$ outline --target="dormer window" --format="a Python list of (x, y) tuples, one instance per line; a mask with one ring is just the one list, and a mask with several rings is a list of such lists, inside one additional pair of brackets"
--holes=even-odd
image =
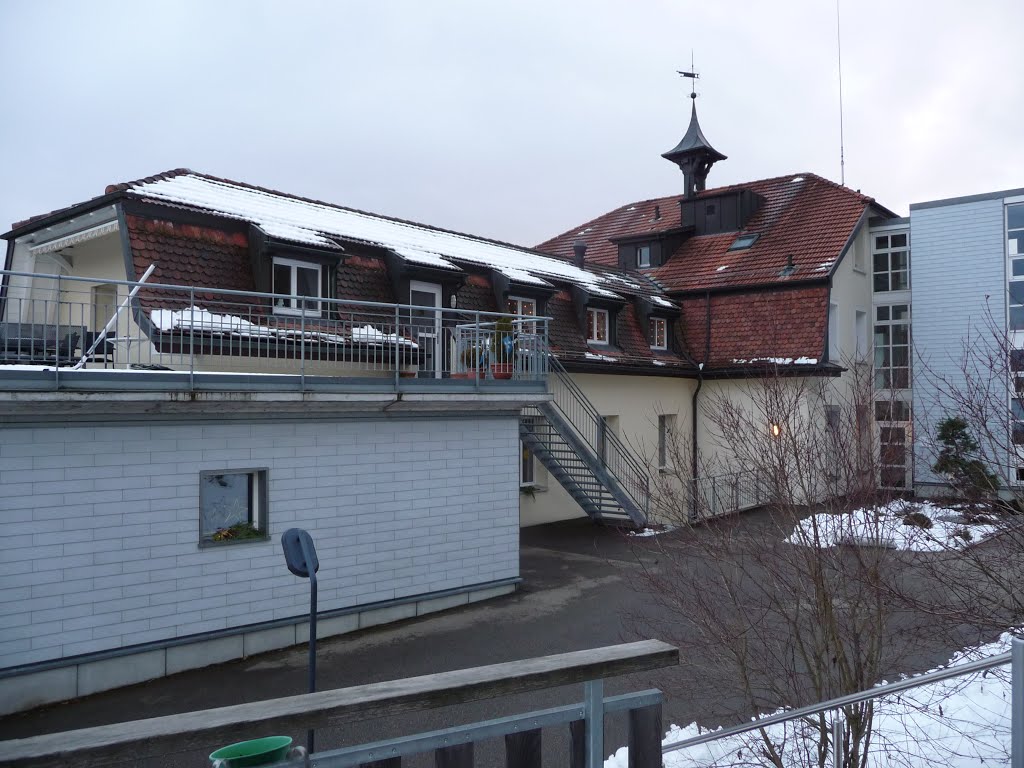
[(650, 317), (648, 322), (649, 330), (649, 341), (650, 345), (653, 350), (667, 350), (667, 320), (664, 318)]
[(750, 234), (744, 234), (737, 237), (730, 246), (728, 250), (731, 251), (743, 250), (752, 247), (759, 237), (759, 233), (754, 233)]
[(587, 340), (591, 343), (605, 344), (609, 343), (609, 311), (602, 309), (588, 308), (587, 313)]
[(286, 295), (274, 299), (274, 312), (282, 314), (312, 314), (319, 315), (321, 311), (322, 286), (321, 265), (292, 259), (274, 257), (273, 262), (273, 276), (272, 293)]
[(649, 268), (651, 265), (651, 250), (649, 245), (636, 246), (635, 255), (636, 268)]
[[(508, 297), (508, 312), (525, 317), (537, 317), (537, 303), (534, 299), (517, 297)], [(530, 321), (517, 321), (515, 322), (517, 332), (530, 333), (536, 333), (536, 322)]]

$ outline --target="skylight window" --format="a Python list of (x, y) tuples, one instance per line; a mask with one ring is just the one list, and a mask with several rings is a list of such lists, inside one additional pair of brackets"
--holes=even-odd
[(759, 233), (754, 233), (752, 234), (745, 234), (737, 237), (730, 246), (728, 250), (731, 251), (741, 250), (749, 248), (756, 242), (759, 237)]

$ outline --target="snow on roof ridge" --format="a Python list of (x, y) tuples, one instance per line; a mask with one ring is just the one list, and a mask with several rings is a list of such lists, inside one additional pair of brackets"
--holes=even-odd
[(631, 291), (642, 290), (643, 284), (624, 274), (583, 270), (572, 263), (522, 247), (310, 200), (199, 174), (189, 173), (136, 185), (127, 190), (138, 196), (167, 203), (188, 205), (242, 221), (248, 221), (271, 231), (286, 232), (288, 239), (320, 246), (330, 245), (332, 236), (371, 243), (394, 250), (415, 251), (483, 265), (520, 279), (531, 273), (584, 286), (593, 293), (616, 296), (611, 289), (617, 287)]
[(192, 176), (218, 183), (241, 188), (337, 210), (345, 211), (369, 217), (420, 228), (427, 229), (534, 253), (550, 258), (558, 257), (527, 247), (510, 242), (481, 236), (402, 218), (368, 211), (291, 193), (271, 188), (199, 172), (186, 168), (178, 168), (139, 180), (119, 185), (129, 188), (125, 191), (134, 191), (130, 188), (146, 182), (182, 176)]

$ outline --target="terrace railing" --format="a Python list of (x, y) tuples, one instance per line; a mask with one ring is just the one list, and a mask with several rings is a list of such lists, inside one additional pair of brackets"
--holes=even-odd
[[(781, 763), (797, 765), (813, 764), (841, 768), (857, 768), (861, 766), (1000, 765), (1024, 768), (1024, 639), (1012, 638), (1011, 651), (954, 665), (803, 707), (795, 708), (683, 739), (663, 742), (664, 763), (686, 768), (777, 763), (752, 759), (749, 763), (733, 759), (738, 754), (767, 754), (769, 744)], [(1001, 712), (992, 704), (1002, 698), (991, 690), (1006, 685), (1006, 671), (995, 671), (1009, 664), (1010, 712)], [(855, 723), (872, 722), (870, 743), (854, 737), (858, 732), (847, 726), (848, 718)], [(930, 692), (915, 693), (924, 686), (935, 686)], [(750, 742), (740, 741), (743, 736), (754, 737)], [(864, 705), (871, 705), (865, 718)]]
[(5, 290), (0, 300), (0, 376), (16, 367), (51, 371), (55, 389), (70, 385), (76, 371), (168, 371), (189, 374), (191, 386), (198, 374), (276, 374), (295, 377), (294, 387), (303, 388), (317, 378), (370, 378), (415, 379), (421, 384), (439, 380), (465, 379), (477, 386), (497, 381), (543, 382), (547, 374), (547, 318), (468, 310), (184, 286), (0, 271)]
[(678, 650), (657, 640), (645, 641), (397, 680), (260, 701), (219, 708), (0, 742), (0, 765), (83, 767), (145, 764), (151, 760), (166, 764), (172, 753), (207, 753), (228, 743), (275, 734), (302, 734), (308, 730), (547, 689), (572, 684), (584, 684), (584, 699), (568, 705), (367, 744), (335, 747), (304, 755), (279, 765), (337, 768), (372, 765), (399, 768), (403, 757), (433, 751), (438, 766), (469, 768), (473, 765), (474, 744), (485, 739), (504, 739), (507, 768), (541, 768), (542, 729), (557, 726), (569, 728), (570, 749), (557, 763), (575, 768), (601, 768), (605, 757), (604, 730), (605, 714), (628, 712), (631, 765), (637, 768), (661, 768), (662, 694), (658, 689), (605, 697), (603, 679), (678, 665)]
[(690, 503), (691, 517), (694, 521), (703, 520), (744, 511), (764, 505), (769, 501), (768, 491), (756, 472), (749, 471), (700, 477), (696, 485), (697, 497)]

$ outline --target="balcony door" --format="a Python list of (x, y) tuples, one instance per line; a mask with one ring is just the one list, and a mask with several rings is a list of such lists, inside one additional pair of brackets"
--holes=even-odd
[(439, 284), (411, 281), (409, 304), (420, 309), (412, 309), (410, 321), (412, 333), (421, 353), (421, 359), (419, 367), (419, 378), (441, 378), (443, 370), (441, 309), (442, 303), (442, 290)]

